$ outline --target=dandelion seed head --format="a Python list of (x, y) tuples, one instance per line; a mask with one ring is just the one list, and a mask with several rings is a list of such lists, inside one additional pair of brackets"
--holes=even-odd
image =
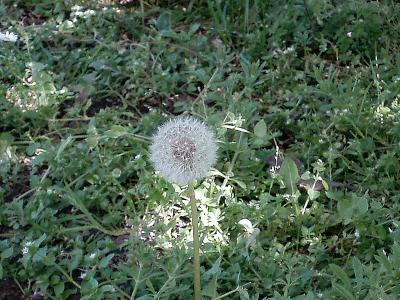
[(150, 148), (150, 159), (154, 166), (155, 170), (161, 173), (168, 181), (182, 185), (187, 184), (194, 180), (204, 177), (216, 161), (216, 155), (217, 147), (214, 135), (204, 123), (192, 117), (179, 117), (164, 123), (153, 137), (153, 142)]

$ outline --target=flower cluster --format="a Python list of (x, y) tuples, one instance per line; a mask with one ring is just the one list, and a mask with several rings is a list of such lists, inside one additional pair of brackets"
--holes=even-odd
[(204, 177), (216, 161), (216, 155), (217, 147), (214, 135), (204, 123), (192, 117), (178, 117), (162, 125), (153, 137), (153, 142), (150, 148), (150, 158), (156, 170), (160, 172), (163, 177), (172, 182), (182, 185), (187, 184), (194, 180)]
[(18, 36), (12, 32), (6, 31), (5, 33), (1, 33), (0, 31), (0, 40), (3, 41), (7, 42), (11, 42), (15, 43), (18, 39)]

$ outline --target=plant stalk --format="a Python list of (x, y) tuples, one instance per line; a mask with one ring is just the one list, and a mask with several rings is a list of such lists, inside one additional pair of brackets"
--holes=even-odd
[(198, 223), (199, 221), (197, 208), (194, 190), (194, 185), (192, 182), (189, 186), (189, 192), (191, 208), (192, 219), (193, 233), (193, 257), (194, 287), (194, 300), (201, 300), (201, 294), (200, 271), (200, 249), (199, 230)]

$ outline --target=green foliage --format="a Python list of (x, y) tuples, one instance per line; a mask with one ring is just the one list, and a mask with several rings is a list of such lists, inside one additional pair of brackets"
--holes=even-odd
[(251, 0), (215, 1), (135, 1), (129, 5), (92, 1), (22, 1), (5, 1), (0, 4), (0, 32), (11, 31), (18, 35), (18, 42), (0, 42), (0, 299), (7, 283), (12, 282), (25, 298), (42, 295), (44, 299), (189, 299), (192, 295), (192, 235), (186, 189), (171, 184), (155, 174), (148, 160), (148, 144), (157, 127), (174, 115), (189, 113), (207, 122), (216, 134), (219, 142), (218, 162), (207, 178), (196, 186), (195, 193), (198, 202), (202, 245), (202, 291), (204, 299), (399, 299), (400, 242), (399, 217), (400, 148), (399, 21), (400, 6), (394, 1), (267, 1)]
[(290, 194), (294, 194), (297, 190), (297, 183), (299, 178), (298, 169), (295, 163), (292, 159), (285, 159), (282, 164), (280, 168), (279, 172), (282, 177), (284, 183), (287, 190)]

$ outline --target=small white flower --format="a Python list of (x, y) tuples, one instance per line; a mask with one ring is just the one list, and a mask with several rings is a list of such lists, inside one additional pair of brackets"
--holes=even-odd
[(284, 49), (282, 53), (284, 54), (288, 54), (294, 52), (295, 50), (295, 46), (291, 46), (291, 47)]
[(352, 36), (352, 32), (348, 32), (347, 35), (350, 39)]
[(73, 5), (75, 6), (71, 7), (71, 11), (79, 11), (83, 10), (83, 7), (78, 5)]
[(188, 184), (194, 180), (204, 177), (216, 161), (216, 156), (217, 147), (214, 135), (204, 123), (192, 117), (178, 117), (162, 125), (153, 137), (153, 143), (150, 147), (150, 159), (154, 166), (155, 170), (160, 172), (168, 181), (182, 185)]
[(34, 243), (31, 241), (27, 241), (24, 245), (23, 249), (22, 250), (22, 254), (25, 255), (29, 252), (29, 247)]
[(18, 39), (18, 36), (12, 32), (6, 31), (5, 33), (1, 33), (0, 31), (0, 40), (2, 41), (11, 42), (15, 43)]

